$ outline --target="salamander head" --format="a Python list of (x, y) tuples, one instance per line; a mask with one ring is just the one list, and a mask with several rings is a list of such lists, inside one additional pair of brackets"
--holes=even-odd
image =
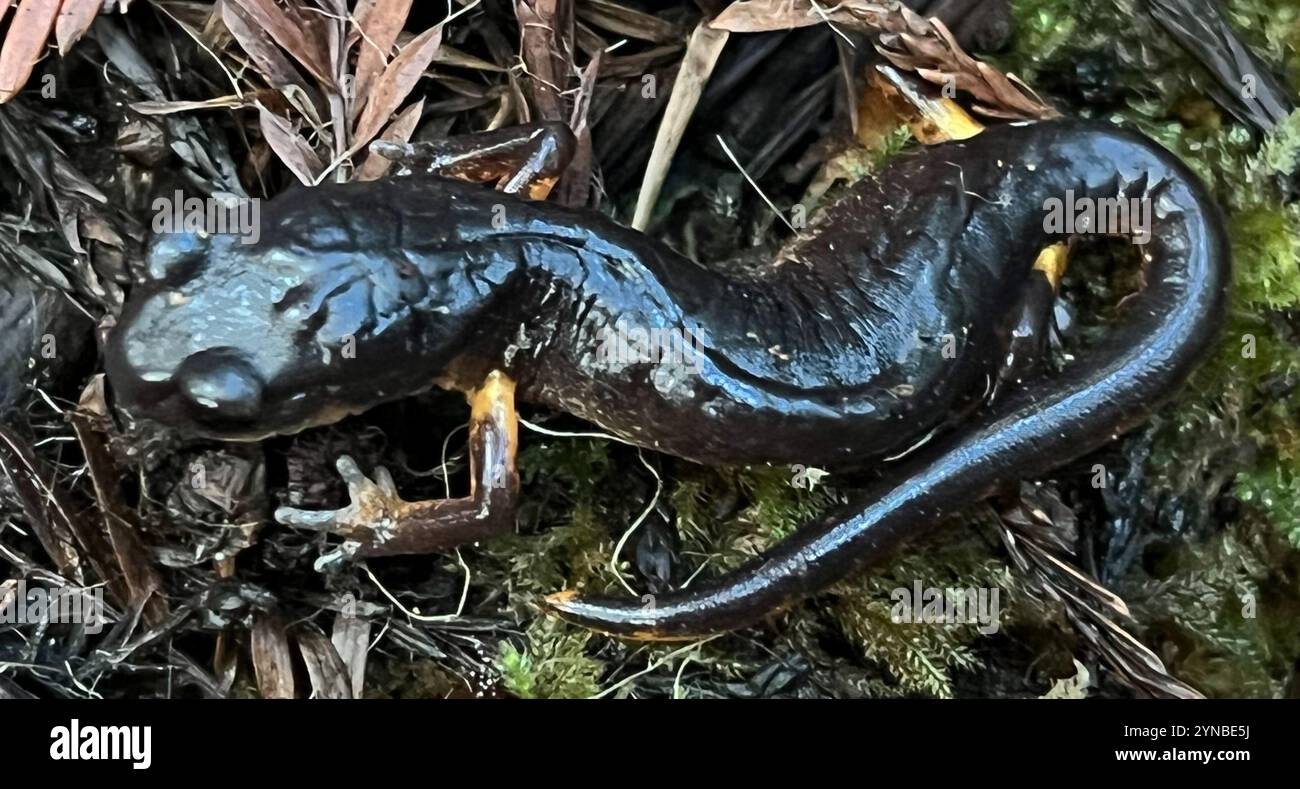
[(106, 369), (117, 406), (134, 419), (155, 422), (185, 435), (231, 440), (253, 440), (327, 424), (380, 403), (427, 389), (459, 338), (466, 298), (440, 278), (444, 286), (433, 286), (420, 270), (438, 272), (437, 252), (424, 254), (420, 269), (346, 227), (321, 225), (277, 234), (268, 231), (257, 245), (244, 245), (234, 236), (182, 233), (159, 236), (152, 245), (147, 261), (148, 281), (133, 291), (106, 348)]

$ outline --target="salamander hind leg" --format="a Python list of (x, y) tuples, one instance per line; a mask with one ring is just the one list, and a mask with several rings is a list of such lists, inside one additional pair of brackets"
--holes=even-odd
[(1068, 258), (1068, 244), (1058, 243), (1042, 249), (1024, 285), (1020, 300), (1009, 313), (1010, 322), (1002, 327), (1000, 334), (1004, 350), (989, 399), (992, 402), (1044, 373), (1048, 365), (1055, 303)]
[(361, 557), (432, 553), (497, 535), (513, 527), (519, 482), (515, 464), (517, 445), (517, 416), (514, 406), (514, 383), (502, 373), (493, 372), (471, 396), (470, 448), (471, 494), (464, 498), (407, 502), (400, 497), (389, 473), (382, 467), (376, 468), (373, 479), (366, 477), (350, 457), (341, 457), (336, 465), (348, 488), (350, 505), (337, 510), (316, 511), (282, 507), (275, 512), (276, 519), (284, 525), (339, 534), (346, 540), (339, 549), (321, 558), (318, 566), (349, 556)]

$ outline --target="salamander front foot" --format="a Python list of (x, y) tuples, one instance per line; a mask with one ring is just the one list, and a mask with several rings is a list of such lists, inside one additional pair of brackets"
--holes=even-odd
[(275, 519), (281, 524), (297, 528), (330, 532), (344, 537), (346, 541), (340, 549), (327, 555), (323, 560), (332, 560), (350, 555), (383, 553), (382, 548), (394, 535), (397, 524), (409, 521), (412, 502), (403, 501), (398, 494), (390, 473), (382, 466), (374, 468), (374, 480), (364, 475), (353, 458), (344, 454), (337, 460), (336, 467), (348, 489), (349, 505), (335, 510), (307, 510), (289, 507), (279, 507), (275, 513)]
[(400, 498), (390, 473), (382, 467), (376, 467), (373, 480), (365, 476), (351, 457), (342, 456), (336, 466), (347, 486), (350, 503), (341, 509), (316, 511), (281, 506), (275, 513), (276, 520), (286, 526), (329, 532), (345, 538), (342, 545), (316, 562), (319, 568), (344, 558), (434, 553), (491, 537), (513, 528), (518, 486), (515, 458), (517, 446), (517, 420), (513, 400), (514, 385), (506, 375), (494, 371), (471, 396), (470, 447), (471, 491), (468, 497), (410, 502)]

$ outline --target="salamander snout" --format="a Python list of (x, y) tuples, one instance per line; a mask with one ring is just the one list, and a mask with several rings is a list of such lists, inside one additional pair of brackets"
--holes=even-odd
[(193, 351), (171, 367), (148, 352), (167, 345), (159, 338), (151, 348), (137, 340), (128, 340), (124, 331), (110, 338), (106, 351), (106, 369), (116, 404), (134, 418), (168, 425), (188, 435), (217, 438), (266, 433), (261, 424), (268, 386), (251, 361), (238, 349), (228, 346)]

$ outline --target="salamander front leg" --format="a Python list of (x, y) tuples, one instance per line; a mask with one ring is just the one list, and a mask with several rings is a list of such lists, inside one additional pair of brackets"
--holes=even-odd
[(513, 527), (519, 482), (515, 462), (517, 447), (517, 416), (514, 406), (514, 383), (504, 373), (492, 372), (482, 386), (471, 394), (471, 417), (469, 435), (471, 491), (467, 498), (407, 502), (401, 499), (386, 468), (376, 467), (373, 479), (365, 477), (351, 457), (341, 457), (336, 465), (348, 488), (350, 505), (335, 511), (314, 511), (283, 507), (276, 510), (275, 517), (283, 525), (331, 532), (346, 538), (339, 550), (322, 558), (321, 563), (348, 556), (377, 556), (432, 553), (494, 536)]

